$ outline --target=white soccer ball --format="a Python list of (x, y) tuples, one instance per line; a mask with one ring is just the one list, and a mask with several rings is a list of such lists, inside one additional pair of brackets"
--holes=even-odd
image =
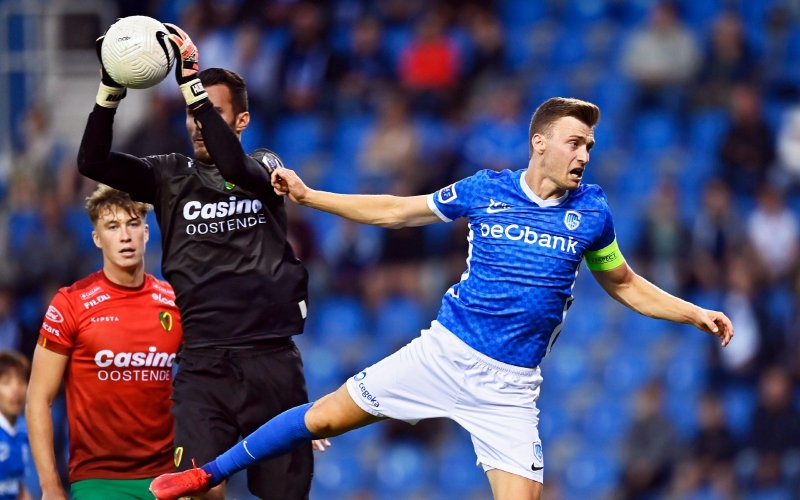
[(174, 52), (168, 38), (169, 33), (164, 25), (157, 20), (146, 16), (131, 16), (120, 19), (111, 25), (105, 35), (101, 50), (102, 63), (111, 78), (120, 84), (133, 89), (149, 88), (163, 80), (169, 72), (174, 61)]

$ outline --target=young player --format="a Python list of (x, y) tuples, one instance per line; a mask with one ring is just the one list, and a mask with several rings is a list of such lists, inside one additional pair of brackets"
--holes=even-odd
[[(280, 165), (280, 158), (263, 149), (247, 156), (239, 140), (250, 119), (245, 81), (234, 72), (213, 67), (199, 72), (197, 50), (188, 35), (175, 26), (168, 25), (177, 55), (176, 76), (187, 105), (186, 127), (194, 149), (194, 158), (173, 154), (139, 158), (111, 150), (114, 113), (126, 91), (103, 72), (94, 110), (90, 113), (77, 160), (81, 174), (131, 193), (133, 199), (154, 204), (162, 236), (162, 274), (174, 286), (186, 336), (174, 385), (176, 465), (183, 470), (192, 466), (187, 457), (209, 460), (280, 412), (308, 401), (301, 357), (291, 337), (302, 333), (307, 311), (307, 272), (287, 240), (287, 218), (283, 199), (271, 190), (269, 171)], [(290, 500), (307, 497), (313, 469), (312, 446), (255, 465), (248, 472), (248, 485), (252, 494)], [(224, 498), (222, 485), (204, 498)]]
[(158, 477), (150, 488), (159, 499), (170, 499), (203, 490), (253, 462), (280, 453), (315, 438), (334, 436), (387, 417), (412, 422), (427, 418), (450, 417), (471, 433), (478, 461), (487, 474), (495, 498), (505, 500), (540, 499), (545, 461), (537, 429), (540, 376), (539, 364), (559, 336), (581, 260), (585, 258), (597, 281), (610, 295), (633, 310), (651, 317), (690, 324), (719, 337), (726, 346), (733, 336), (732, 324), (724, 314), (699, 307), (666, 293), (633, 272), (619, 250), (606, 197), (598, 185), (580, 185), (594, 142), (594, 129), (600, 110), (593, 104), (575, 99), (553, 98), (542, 104), (534, 113), (529, 132), (530, 158), (527, 170), (497, 172), (485, 170), (427, 196), (407, 197), (333, 194), (309, 189), (293, 171), (281, 167), (272, 174), (274, 190), (301, 204), (339, 215), (355, 221), (389, 227), (415, 226), (467, 216), (470, 224), (467, 268), (460, 280), (445, 293), (437, 319), (417, 338), (396, 353), (352, 376), (341, 388), (317, 401), (288, 410), (200, 469)]
[(58, 291), (46, 312), (35, 351), (26, 414), (31, 446), (44, 498), (48, 500), (68, 498), (56, 470), (51, 407), (62, 383), (65, 387), (69, 430), (69, 479), (72, 498), (76, 500), (97, 500), (114, 498), (151, 499), (147, 488), (153, 477), (173, 469), (173, 422), (170, 402), (173, 363), (182, 338), (180, 319), (173, 291), (169, 284), (145, 273), (145, 248), (149, 233), (145, 218), (150, 206), (132, 201), (128, 194), (101, 185), (87, 200), (86, 208), (93, 225), (92, 238), (104, 256), (102, 269)]
[(5, 350), (0, 352), (0, 451), (0, 500), (30, 500), (31, 496), (23, 484), (25, 470), (29, 460), (28, 438), (25, 432), (21, 431), (17, 425), (18, 418), (23, 412), (30, 368), (28, 361), (25, 357), (15, 351)]

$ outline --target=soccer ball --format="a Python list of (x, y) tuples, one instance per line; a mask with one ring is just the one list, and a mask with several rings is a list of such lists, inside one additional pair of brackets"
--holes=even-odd
[(111, 25), (104, 37), (101, 50), (102, 63), (111, 78), (119, 84), (134, 89), (149, 88), (163, 80), (169, 72), (174, 60), (173, 49), (167, 37), (169, 33), (164, 25), (157, 20), (146, 16), (131, 16), (120, 19)]

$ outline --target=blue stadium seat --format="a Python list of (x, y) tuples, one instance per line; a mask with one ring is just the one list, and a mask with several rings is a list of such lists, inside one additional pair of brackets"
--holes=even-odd
[(526, 29), (530, 28), (533, 24), (543, 20), (548, 16), (547, 6), (547, 2), (543, 2), (524, 0), (507, 0), (501, 3), (501, 10), (500, 14), (504, 27), (510, 30), (517, 28)]
[(725, 420), (736, 437), (741, 440), (746, 439), (749, 435), (752, 417), (757, 404), (757, 396), (754, 388), (743, 386), (732, 386), (724, 391), (722, 395), (722, 399), (725, 415)]
[(399, 443), (395, 444), (387, 444), (377, 461), (376, 480), (376, 490), (379, 498), (395, 498), (399, 495), (404, 495), (420, 491), (430, 484), (433, 472), (432, 461), (428, 450), (421, 446), (408, 443)]
[(284, 117), (276, 126), (273, 141), (275, 152), (279, 154), (289, 168), (299, 168), (311, 158), (320, 152), (325, 142), (325, 127), (322, 117), (312, 114)]
[[(603, 387), (611, 393), (619, 395), (629, 395), (646, 383), (652, 375), (652, 364), (640, 350), (634, 348), (630, 348), (615, 354), (606, 364), (603, 371)], [(620, 347), (625, 347), (624, 343)]]
[(628, 426), (630, 419), (630, 411), (625, 406), (624, 400), (613, 395), (606, 397), (600, 397), (581, 416), (580, 429), (582, 438), (593, 444), (603, 446), (610, 446), (621, 438)]
[(367, 318), (361, 301), (355, 297), (342, 296), (327, 298), (315, 305), (312, 304), (309, 316), (310, 329), (313, 333), (314, 337), (329, 346), (343, 345), (360, 340), (367, 330)]
[(584, 382), (588, 378), (589, 370), (587, 355), (585, 347), (570, 345), (564, 345), (559, 345), (552, 350), (542, 363), (543, 369), (547, 376), (547, 385), (555, 390), (566, 390), (574, 387)]
[(674, 117), (671, 113), (659, 111), (642, 112), (635, 116), (632, 126), (632, 139), (638, 151), (646, 152), (661, 151), (678, 145), (678, 126)]
[(475, 490), (488, 489), (488, 483), (481, 469), (476, 464), (476, 456), (471, 442), (467, 435), (466, 439), (459, 439), (445, 445), (436, 459), (434, 484), (438, 492), (446, 497), (453, 498), (468, 498)]
[(392, 296), (379, 305), (375, 313), (374, 335), (380, 337), (393, 344), (404, 344), (420, 335), (420, 330), (427, 327), (430, 323), (424, 312), (421, 303), (409, 297), (399, 296)]
[(564, 475), (564, 490), (565, 498), (603, 498), (610, 493), (616, 484), (620, 468), (618, 458), (604, 446), (587, 445), (576, 453), (572, 460), (566, 465)]
[(312, 487), (312, 498), (326, 499), (350, 495), (369, 486), (372, 481), (371, 472), (366, 469), (357, 449), (346, 444), (335, 438), (331, 447), (323, 453), (315, 453), (314, 476)]

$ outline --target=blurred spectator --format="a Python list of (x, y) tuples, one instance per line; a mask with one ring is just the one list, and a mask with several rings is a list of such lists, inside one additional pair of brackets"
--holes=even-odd
[(764, 184), (758, 189), (757, 204), (747, 221), (747, 234), (766, 275), (765, 277), (771, 282), (779, 281), (787, 277), (797, 263), (800, 232), (797, 216), (785, 203), (782, 193), (775, 187), (770, 184)]
[(623, 47), (622, 60), (623, 69), (638, 85), (639, 94), (636, 100), (639, 107), (660, 108), (677, 112), (682, 104), (683, 88), (693, 77), (700, 63), (700, 55), (697, 42), (692, 34), (680, 21), (676, 6), (670, 2), (663, 1), (656, 4), (651, 11), (649, 25), (639, 29), (628, 39)]
[(777, 165), (778, 169), (774, 172), (773, 181), (779, 185), (784, 185), (791, 188), (792, 192), (797, 192), (800, 187), (800, 107), (796, 106), (785, 111), (783, 115), (777, 139)]
[(321, 6), (310, 2), (304, 2), (297, 5), (292, 13), (290, 39), (282, 55), (278, 71), (278, 86), (284, 111), (299, 113), (321, 111), (326, 105), (328, 87), (336, 78), (337, 66), (333, 52), (325, 38), (325, 19)]
[(663, 388), (658, 382), (650, 382), (635, 395), (634, 420), (622, 443), (621, 457), (623, 474), (621, 485), (620, 498), (629, 499), (644, 498), (660, 491), (669, 483), (673, 467), (683, 446), (678, 437), (672, 424), (663, 411)]
[(401, 53), (399, 65), (399, 75), (404, 87), (410, 91), (416, 108), (431, 112), (441, 112), (454, 102), (461, 72), (461, 56), (455, 43), (445, 34), (445, 20), (442, 14), (435, 10), (426, 14), (417, 25), (414, 39)]
[(726, 11), (719, 15), (714, 21), (711, 38), (706, 51), (705, 59), (702, 65), (695, 90), (695, 104), (701, 107), (724, 107), (729, 101), (732, 88), (734, 84), (750, 80), (757, 74), (758, 66), (752, 50), (745, 37), (744, 31), (740, 17), (736, 12)]
[[(381, 229), (381, 251), (378, 263), (370, 273), (369, 278), (364, 284), (364, 299), (370, 307), (374, 308), (386, 298), (392, 295), (397, 294), (414, 298), (422, 296), (422, 263), (425, 257), (424, 236), (423, 227), (404, 227), (400, 229)], [(387, 193), (398, 196), (420, 195), (417, 186), (405, 179), (397, 179)]]
[(341, 114), (362, 113), (374, 109), (374, 101), (379, 93), (392, 79), (393, 73), (391, 61), (382, 46), (382, 28), (380, 23), (376, 18), (366, 17), (359, 20), (352, 29), (348, 49), (341, 55), (342, 65), (342, 73), (338, 82), (337, 111)]
[(752, 416), (752, 425), (749, 433), (750, 439), (749, 447), (756, 455), (757, 459), (751, 494), (773, 492), (777, 495), (783, 492), (783, 496), (778, 496), (774, 498), (788, 498), (782, 469), (785, 461), (791, 459), (796, 460), (800, 449), (800, 412), (794, 407), (792, 382), (785, 368), (775, 366), (765, 371), (762, 376), (759, 385), (759, 403)]
[(523, 109), (522, 96), (520, 90), (511, 82), (503, 82), (495, 81), (493, 85), (484, 89), (485, 93), (476, 95), (480, 111), (466, 136), (463, 149), (464, 167), (469, 170), (460, 174), (467, 176), (480, 169), (489, 168), (496, 170), (526, 168), (529, 158), (527, 126), (530, 119), (529, 111)]
[(384, 95), (380, 101), (377, 125), (369, 132), (359, 159), (359, 173), (365, 191), (385, 191), (398, 178), (403, 178), (413, 182), (420, 167), (420, 137), (410, 119), (407, 100), (403, 94), (397, 92)]
[(753, 273), (747, 258), (740, 255), (728, 261), (726, 291), (723, 300), (723, 310), (728, 314), (736, 328), (736, 343), (724, 349), (717, 348), (722, 370), (720, 378), (720, 383), (731, 382), (731, 374), (741, 378), (748, 378), (757, 367), (756, 360), (761, 342), (761, 330), (756, 306), (758, 290), (753, 278)]
[(67, 153), (66, 146), (56, 139), (51, 129), (48, 112), (44, 106), (35, 105), (28, 110), (24, 117), (22, 130), (23, 134), (23, 140), (22, 149), (14, 160), (14, 167), (16, 171), (30, 177), (42, 187), (56, 177)]
[(732, 250), (741, 251), (746, 236), (740, 217), (731, 201), (730, 188), (720, 179), (712, 179), (704, 187), (701, 210), (695, 214), (691, 237), (691, 258), (692, 272), (695, 283), (703, 289), (711, 290), (719, 287), (726, 272), (726, 261)]
[(636, 254), (642, 266), (643, 275), (665, 290), (675, 293), (683, 291), (688, 280), (687, 257), (687, 247), (685, 243), (689, 238), (689, 231), (682, 222), (680, 216), (680, 202), (676, 185), (667, 179), (659, 184), (653, 198), (649, 204), (643, 221), (644, 227)]
[(11, 349), (18, 350), (20, 345), (21, 337), (21, 329), (14, 310), (14, 296), (11, 289), (4, 287), (0, 287), (0, 350), (5, 349)]
[(330, 289), (334, 294), (361, 295), (364, 272), (378, 260), (380, 253), (380, 234), (368, 226), (362, 225), (337, 217), (334, 230), (328, 233), (328, 238), (323, 245), (327, 267), (330, 274)]
[(733, 470), (733, 463), (738, 447), (727, 424), (723, 405), (718, 395), (709, 392), (701, 398), (697, 412), (698, 430), (690, 445), (690, 453), (686, 460), (680, 462), (675, 474), (669, 497), (676, 500), (705, 498), (712, 499), (734, 498), (736, 489)]
[(183, 120), (185, 116), (184, 106), (175, 107), (176, 101), (158, 93), (151, 93), (148, 105), (148, 119), (142, 122), (129, 138), (123, 149), (130, 154), (139, 157), (177, 152), (188, 155), (192, 151), (185, 135), (175, 133), (175, 124), (172, 119), (173, 113), (179, 113)]
[(253, 21), (239, 26), (236, 30), (232, 50), (228, 51), (226, 60), (218, 66), (235, 71), (242, 76), (247, 84), (250, 106), (257, 111), (256, 115), (265, 119), (273, 115), (276, 107), (274, 100), (275, 91), (277, 83), (276, 74), (278, 63), (278, 53), (272, 45), (264, 43), (263, 29)]
[(476, 4), (471, 4), (465, 10), (462, 16), (462, 21), (468, 30), (472, 45), (471, 58), (467, 75), (468, 79), (479, 84), (483, 81), (507, 76), (508, 71), (505, 65), (506, 42), (503, 27), (499, 19), (488, 7)]
[(763, 116), (761, 97), (757, 88), (750, 85), (740, 85), (732, 91), (730, 104), (731, 126), (723, 135), (720, 143), (719, 156), (723, 176), (737, 195), (752, 195), (754, 191), (766, 178), (768, 171), (775, 159), (775, 148), (773, 132)]

